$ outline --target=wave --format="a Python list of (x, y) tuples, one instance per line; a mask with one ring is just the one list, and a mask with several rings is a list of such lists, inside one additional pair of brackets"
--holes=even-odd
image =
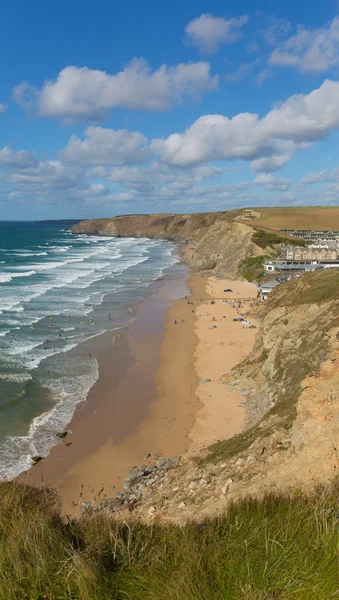
[[(22, 369), (31, 372), (42, 363), (42, 367), (34, 373), (34, 387), (42, 373), (42, 387), (48, 386), (55, 401), (53, 409), (34, 419), (26, 436), (6, 437), (6, 444), (0, 442), (0, 478), (10, 478), (31, 466), (31, 457), (37, 454), (46, 455), (57, 441), (55, 433), (65, 428), (71, 419), (77, 404), (85, 399), (90, 388), (97, 379), (97, 365), (93, 358), (88, 362), (87, 357), (79, 359), (79, 352), (67, 353), (83, 342), (104, 332), (108, 328), (107, 317), (103, 322), (103, 308), (95, 308), (106, 302), (105, 297), (113, 294), (113, 326), (125, 325), (134, 316), (126, 310), (125, 302), (136, 301), (145, 295), (141, 290), (158, 278), (166, 267), (176, 262), (170, 246), (158, 240), (102, 238), (93, 239), (86, 236), (69, 239), (68, 233), (26, 251), (17, 250), (16, 265), (2, 275), (27, 278), (27, 280), (7, 281), (0, 288), (0, 304), (2, 315), (3, 330), (0, 334), (0, 352), (12, 379), (4, 379), (7, 374), (3, 373), (0, 382), (24, 383)], [(5, 335), (13, 331), (14, 326), (20, 331), (11, 338)], [(20, 264), (20, 258), (26, 253), (31, 255)], [(51, 339), (51, 344), (44, 349), (45, 338)], [(47, 368), (51, 370), (51, 376), (46, 377)], [(33, 270), (36, 275), (33, 279), (29, 277)], [(60, 374), (53, 378), (54, 371)], [(85, 317), (94, 311), (90, 318)], [(40, 255), (42, 260), (34, 259)], [(121, 302), (123, 310), (118, 309)]]
[(5, 373), (0, 373), (0, 381), (12, 382), (19, 383), (24, 383), (28, 381), (32, 380), (32, 376), (28, 373), (23, 374), (13, 373), (3, 374)]
[(36, 274), (36, 270), (30, 270), (22, 273), (4, 272), (0, 273), (0, 283), (6, 283), (11, 282), (13, 278), (22, 277), (28, 277)]
[(77, 404), (85, 400), (90, 389), (98, 378), (98, 365), (95, 359), (83, 360), (83, 372), (72, 379), (61, 377), (54, 379), (50, 378), (49, 385), (56, 402), (54, 408), (35, 418), (32, 422), (26, 436), (7, 436), (0, 447), (0, 480), (10, 480), (32, 466), (32, 456), (38, 455), (46, 456), (54, 445), (59, 441), (56, 434), (64, 429), (70, 422)]

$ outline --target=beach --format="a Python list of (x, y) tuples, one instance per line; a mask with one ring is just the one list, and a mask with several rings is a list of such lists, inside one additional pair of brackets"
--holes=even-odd
[[(91, 351), (96, 353), (99, 366), (99, 379), (90, 390), (87, 401), (77, 409), (69, 426), (72, 432), (53, 448), (48, 456), (20, 477), (21, 481), (35, 485), (52, 485), (60, 492), (64, 512), (71, 515), (81, 514), (82, 502), (98, 502), (122, 489), (122, 482), (130, 470), (144, 462), (143, 455), (150, 453), (166, 457), (198, 452), (203, 447), (218, 439), (225, 439), (239, 432), (244, 427), (245, 411), (239, 392), (231, 392), (219, 382), (220, 377), (246, 357), (253, 348), (255, 330), (232, 320), (250, 309), (251, 301), (238, 308), (238, 303), (242, 298), (256, 298), (256, 287), (248, 283), (202, 277), (199, 273), (188, 276), (184, 289), (182, 278), (175, 293), (173, 280), (165, 281), (153, 295), (142, 302), (132, 324), (117, 334), (110, 332), (96, 338), (96, 347)], [(185, 288), (185, 296), (173, 301), (176, 294), (182, 296)], [(233, 289), (226, 294), (224, 289)]]

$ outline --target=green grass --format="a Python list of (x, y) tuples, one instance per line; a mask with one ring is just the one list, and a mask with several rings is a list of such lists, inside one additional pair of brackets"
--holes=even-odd
[(249, 282), (259, 281), (263, 278), (265, 273), (264, 269), (263, 260), (270, 257), (261, 255), (260, 256), (250, 257), (243, 259), (239, 264), (239, 273), (243, 275)]
[(277, 290), (273, 291), (267, 304), (267, 309), (270, 310), (282, 306), (295, 306), (307, 304), (329, 302), (333, 300), (339, 299), (339, 270), (326, 269), (311, 273), (307, 273), (297, 279), (285, 283), (283, 287), (277, 286)]
[(335, 484), (328, 491), (320, 490), (305, 498), (300, 490), (296, 490), (293, 498), (269, 496), (260, 501), (246, 500), (231, 506), (226, 516), (183, 527), (134, 524), (119, 524), (107, 516), (85, 517), (78, 521), (62, 522), (53, 492), (36, 490), (11, 483), (1, 483), (0, 491), (0, 600), (230, 600), (327, 599), (337, 596), (339, 588), (338, 552), (339, 530), (339, 486)]
[(305, 241), (298, 239), (288, 238), (274, 233), (262, 230), (257, 230), (252, 236), (251, 241), (263, 249), (267, 247), (274, 247), (274, 245), (281, 244), (288, 245), (305, 246)]

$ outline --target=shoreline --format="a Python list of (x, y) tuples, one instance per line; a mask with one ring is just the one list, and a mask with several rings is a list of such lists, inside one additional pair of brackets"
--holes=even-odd
[[(165, 416), (162, 408), (154, 414), (154, 406), (157, 396), (155, 379), (159, 362), (160, 350), (172, 305), (181, 301), (174, 298), (188, 293), (187, 282), (188, 273), (182, 269), (174, 276), (164, 277), (154, 294), (140, 302), (135, 320), (128, 326), (119, 331), (107, 332), (95, 338), (96, 348), (92, 354), (97, 354), (99, 366), (99, 378), (90, 391), (86, 401), (78, 406), (68, 427), (73, 433), (52, 448), (49, 455), (30, 469), (18, 476), (17, 480), (34, 485), (50, 485), (57, 488), (62, 498), (64, 511), (69, 514), (76, 512), (76, 504), (83, 500), (91, 502), (104, 487), (104, 494), (113, 495), (112, 486), (118, 489), (127, 473), (131, 468), (142, 461), (142, 456), (150, 447), (153, 452), (162, 452), (167, 448), (170, 453), (177, 446), (184, 452), (184, 439), (171, 441), (173, 427), (176, 417), (171, 408)], [(154, 417), (158, 425), (155, 432), (153, 425)], [(84, 347), (84, 356), (89, 349)], [(159, 386), (163, 385), (160, 377)], [(166, 438), (164, 431), (169, 431)], [(114, 336), (116, 341), (112, 347)]]
[[(122, 482), (130, 470), (143, 463), (143, 455), (156, 454), (166, 457), (195, 454), (203, 447), (219, 439), (231, 437), (243, 428), (245, 420), (245, 409), (240, 403), (239, 392), (230, 392), (219, 381), (220, 377), (244, 358), (253, 347), (255, 333), (245, 329), (246, 342), (231, 347), (217, 343), (230, 327), (236, 339), (240, 331), (231, 320), (233, 308), (228, 304), (219, 302), (221, 290), (230, 285), (247, 290), (251, 284), (235, 281), (206, 278), (199, 274), (186, 274), (185, 281), (191, 292), (188, 298), (168, 300), (168, 291), (173, 283), (165, 278), (163, 285), (151, 296), (142, 301), (135, 321), (117, 335), (114, 346), (109, 347), (109, 333), (103, 334), (108, 339), (99, 353), (99, 378), (90, 391), (87, 401), (78, 408), (69, 426), (72, 432), (42, 461), (18, 478), (25, 483), (36, 485), (51, 485), (57, 488), (62, 500), (64, 513), (74, 516), (80, 516), (83, 502), (97, 502), (113, 496), (122, 489)], [(209, 320), (219, 318), (220, 311), (229, 315), (212, 330)], [(211, 381), (207, 384), (202, 383), (208, 369)], [(215, 303), (211, 303), (217, 293)]]

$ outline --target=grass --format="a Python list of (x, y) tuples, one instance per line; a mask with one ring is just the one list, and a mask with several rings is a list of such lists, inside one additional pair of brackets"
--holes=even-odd
[[(316, 207), (311, 206), (307, 207), (262, 207), (254, 208), (253, 211), (260, 214), (260, 219), (253, 219), (252, 224), (277, 230), (284, 229), (296, 229), (329, 230), (338, 229), (337, 224), (339, 221), (339, 207), (327, 206), (329, 207), (320, 206)], [(244, 211), (239, 210), (238, 215)]]
[(263, 260), (270, 257), (259, 255), (261, 256), (249, 257), (244, 259), (240, 262), (239, 267), (239, 272), (250, 282), (256, 281), (260, 281), (264, 277), (265, 273), (263, 264)]
[(311, 273), (307, 273), (297, 279), (287, 282), (283, 286), (279, 286), (273, 291), (267, 304), (267, 310), (271, 310), (283, 306), (296, 306), (308, 304), (319, 304), (339, 299), (339, 270), (326, 269)]
[(229, 600), (328, 599), (337, 595), (339, 589), (338, 550), (339, 514), (338, 509), (339, 487), (336, 483), (328, 490), (319, 489), (307, 498), (297, 489), (293, 498), (270, 496), (260, 501), (246, 500), (231, 506), (227, 516), (181, 527), (165, 525), (120, 524), (104, 515), (65, 523), (61, 519), (52, 493), (12, 484), (0, 484), (0, 600)]
[(275, 234), (274, 232), (270, 232), (262, 230), (257, 230), (252, 236), (251, 241), (263, 249), (269, 247), (273, 247), (278, 244), (292, 245), (301, 246), (305, 246), (305, 241), (299, 239), (287, 238), (283, 236)]
[(215, 464), (215, 463), (228, 460), (247, 450), (254, 441), (262, 439), (271, 434), (273, 430), (271, 427), (261, 427), (256, 425), (228, 439), (216, 442), (208, 447), (208, 454), (202, 459), (198, 460), (201, 465), (210, 463)]

